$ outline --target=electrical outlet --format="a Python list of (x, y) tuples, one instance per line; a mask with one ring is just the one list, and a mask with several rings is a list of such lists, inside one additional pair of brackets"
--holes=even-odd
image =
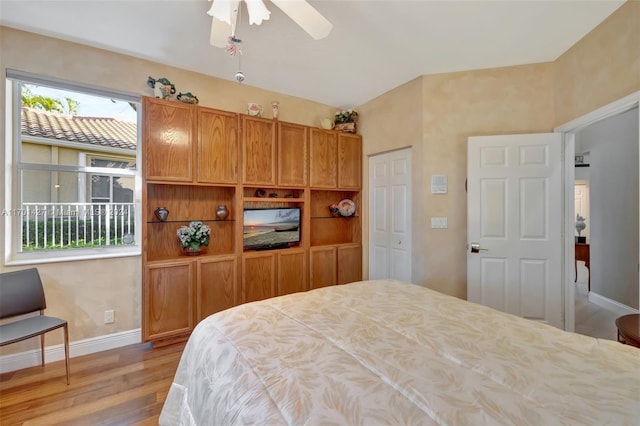
[(104, 323), (106, 324), (110, 324), (115, 322), (114, 314), (114, 310), (105, 310), (104, 313)]

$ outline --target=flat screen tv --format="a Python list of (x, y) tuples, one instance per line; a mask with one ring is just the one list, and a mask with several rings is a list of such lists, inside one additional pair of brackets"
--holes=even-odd
[(243, 217), (243, 246), (245, 250), (261, 250), (281, 248), (287, 248), (293, 243), (300, 243), (301, 211), (299, 207), (284, 208), (245, 209)]

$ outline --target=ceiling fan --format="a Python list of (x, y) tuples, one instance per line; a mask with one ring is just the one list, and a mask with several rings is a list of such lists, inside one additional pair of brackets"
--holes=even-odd
[[(332, 28), (332, 24), (305, 0), (271, 0), (271, 3), (277, 6), (313, 38), (317, 40), (324, 38), (329, 34)], [(209, 0), (214, 2), (207, 14), (212, 16), (212, 25), (210, 43), (217, 47), (228, 48), (230, 38), (235, 38), (236, 24), (241, 0)], [(263, 21), (269, 19), (270, 13), (262, 0), (244, 0), (248, 12), (250, 24), (260, 25)]]

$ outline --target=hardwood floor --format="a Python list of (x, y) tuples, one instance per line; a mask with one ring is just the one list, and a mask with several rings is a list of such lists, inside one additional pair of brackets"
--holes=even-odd
[(19, 425), (157, 425), (160, 412), (176, 370), (184, 347), (184, 342), (170, 346), (154, 349), (148, 344), (138, 344), (71, 359), (71, 384), (66, 386), (64, 362), (60, 361), (0, 375), (0, 426)]

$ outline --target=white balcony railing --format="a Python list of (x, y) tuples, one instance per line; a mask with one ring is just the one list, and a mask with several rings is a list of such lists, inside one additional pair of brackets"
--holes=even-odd
[(135, 218), (134, 209), (134, 203), (23, 203), (20, 213), (23, 217), (21, 222), (22, 250), (26, 251), (50, 249), (105, 247), (128, 245), (133, 244)]

